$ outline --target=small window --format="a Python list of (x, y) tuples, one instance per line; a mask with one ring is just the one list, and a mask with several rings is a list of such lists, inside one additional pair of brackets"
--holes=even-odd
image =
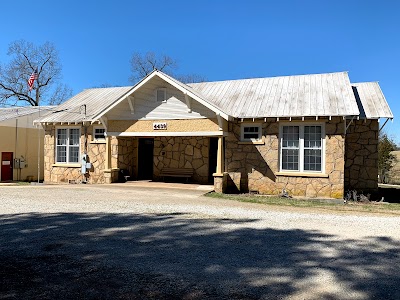
[(94, 141), (104, 141), (105, 139), (105, 129), (101, 127), (94, 127), (93, 138)]
[(247, 142), (260, 141), (262, 138), (262, 129), (261, 125), (253, 124), (242, 124), (241, 129), (241, 141)]
[(156, 90), (156, 102), (165, 102), (167, 101), (167, 97), (166, 88), (159, 88), (157, 89)]

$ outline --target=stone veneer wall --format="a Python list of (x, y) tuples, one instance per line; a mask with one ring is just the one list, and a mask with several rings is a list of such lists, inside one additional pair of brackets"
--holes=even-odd
[(315, 122), (315, 124), (325, 123), (325, 131), (326, 135), (325, 148), (325, 173), (327, 177), (286, 176), (278, 175), (279, 169), (279, 123), (273, 121), (262, 122), (262, 130), (265, 143), (261, 145), (255, 144), (240, 144), (240, 122), (230, 122), (229, 127), (229, 134), (225, 139), (225, 169), (228, 173), (227, 184), (227, 190), (244, 192), (251, 191), (256, 191), (263, 194), (278, 194), (282, 192), (282, 189), (286, 189), (289, 194), (294, 196), (323, 197), (342, 198), (344, 189), (344, 140), (343, 136), (344, 130), (344, 126), (343, 121), (339, 118), (332, 118), (332, 121), (322, 122)]
[(355, 120), (350, 125), (347, 131), (346, 137), (345, 174), (345, 190), (356, 190), (360, 192), (376, 192), (378, 188), (378, 137), (379, 125), (378, 120)]
[[(55, 164), (55, 130), (57, 126), (51, 125), (45, 125), (45, 132), (44, 155), (44, 182), (61, 183), (67, 183), (71, 180), (75, 180), (77, 182), (85, 180), (81, 173), (81, 166), (60, 166)], [(92, 168), (86, 176), (86, 180), (90, 183), (104, 183), (105, 181), (104, 177), (105, 161), (106, 146), (105, 142), (92, 142), (93, 126), (87, 126), (87, 136), (86, 151), (88, 155), (88, 162), (92, 163)], [(85, 152), (85, 147), (84, 128), (81, 126), (81, 137), (80, 139), (81, 153)]]
[(131, 179), (136, 178), (137, 174), (137, 170), (136, 166), (137, 160), (137, 151), (138, 139), (131, 137), (111, 137), (110, 144), (111, 142), (111, 168), (125, 169), (128, 170), (131, 175)]
[(161, 179), (159, 175), (163, 167), (180, 168), (193, 168), (194, 170), (193, 181), (200, 183), (208, 183), (209, 149), (209, 138), (205, 137), (156, 137), (154, 140), (154, 180)]

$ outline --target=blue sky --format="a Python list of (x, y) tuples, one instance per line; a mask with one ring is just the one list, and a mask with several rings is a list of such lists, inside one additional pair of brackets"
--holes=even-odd
[(352, 82), (378, 81), (395, 116), (395, 120), (386, 125), (386, 131), (400, 143), (400, 58), (400, 1), (393, 0), (379, 1), (343, 1), (339, 0), (331, 1), (266, 1), (216, 1), (205, 0), (199, 1), (52, 1), (14, 1), (2, 1), (1, 8), (0, 61), (5, 63), (8, 45), (13, 41), (23, 39), (38, 44), (50, 41), (58, 48), (63, 66), (63, 81), (77, 93), (84, 89), (107, 83), (113, 85), (129, 85), (130, 68), (129, 61), (133, 52), (147, 52), (164, 53), (178, 60), (180, 66), (177, 73), (196, 73), (204, 76), (211, 81), (243, 78), (348, 71)]

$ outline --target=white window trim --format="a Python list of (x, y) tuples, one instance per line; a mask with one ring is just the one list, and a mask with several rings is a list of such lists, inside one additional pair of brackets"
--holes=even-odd
[[(254, 143), (261, 142), (263, 141), (262, 126), (262, 124), (260, 123), (241, 123), (241, 132), (240, 141), (243, 142), (250, 142)], [(258, 135), (259, 137), (256, 139), (245, 139), (244, 136), (244, 128), (247, 127), (258, 127), (259, 130)]]
[(104, 136), (101, 138), (96, 138), (95, 135), (95, 130), (98, 129), (103, 129), (105, 130), (104, 126), (98, 125), (100, 126), (93, 126), (93, 130), (92, 139), (93, 142), (105, 142), (105, 136)]
[[(307, 122), (308, 123), (300, 122), (285, 122), (279, 124), (279, 173), (294, 173), (302, 174), (300, 173), (317, 174), (325, 174), (325, 156), (326, 142), (325, 127), (325, 123), (319, 122), (311, 122), (313, 123)], [(321, 171), (304, 170), (304, 126), (321, 126), (321, 133), (322, 141), (321, 148), (322, 146), (321, 153)], [(299, 138), (300, 136), (299, 145), (299, 170), (288, 170), (282, 169), (282, 150), (283, 128), (285, 126), (299, 126)]]
[[(155, 91), (155, 102), (158, 103), (166, 103), (167, 101), (167, 88), (165, 87), (159, 87), (161, 88), (156, 88)], [(164, 100), (160, 101), (158, 101), (158, 97), (157, 97), (159, 89), (160, 91), (161, 89), (164, 93)]]
[[(77, 126), (57, 126), (55, 129), (55, 142), (54, 146), (55, 154), (54, 153), (55, 160), (55, 164), (58, 165), (70, 165), (79, 164), (80, 162), (80, 154), (79, 157), (78, 162), (70, 162), (69, 159), (69, 145), (70, 147), (68, 140), (69, 142), (69, 129), (79, 129), (79, 155), (81, 152), (81, 127)], [(67, 132), (66, 158), (66, 162), (58, 162), (57, 159), (58, 159), (57, 154), (57, 145), (58, 133), (58, 129), (68, 129)]]

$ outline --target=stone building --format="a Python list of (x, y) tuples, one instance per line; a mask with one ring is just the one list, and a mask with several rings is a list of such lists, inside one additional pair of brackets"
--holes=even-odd
[(284, 188), (289, 194), (300, 196), (342, 198), (346, 189), (373, 191), (377, 189), (377, 144), (380, 118), (394, 118), (377, 82), (351, 84), (347, 72), (235, 80), (184, 84), (158, 70), (154, 71), (132, 87), (99, 88), (85, 90), (59, 106), (54, 113), (38, 120), (45, 129), (45, 181), (56, 183), (69, 182), (110, 183), (118, 181), (122, 169), (133, 180), (165, 180), (165, 170), (175, 171), (177, 176), (183, 170), (191, 170), (191, 181), (202, 183), (213, 183), (217, 192), (256, 192), (266, 194), (279, 194)]

